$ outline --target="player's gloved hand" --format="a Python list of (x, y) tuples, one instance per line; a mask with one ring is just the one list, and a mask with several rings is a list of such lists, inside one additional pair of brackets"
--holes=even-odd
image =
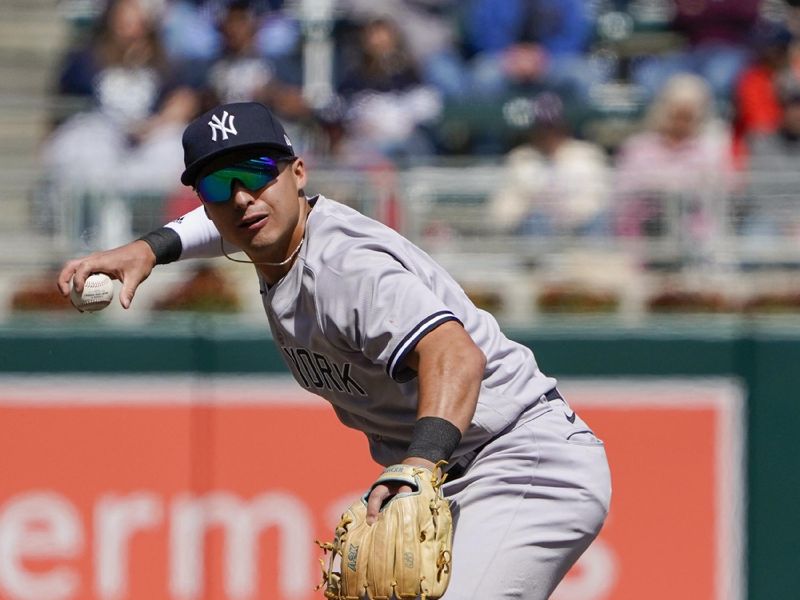
[(130, 307), (137, 288), (150, 274), (156, 263), (156, 258), (150, 246), (145, 241), (138, 240), (111, 250), (95, 253), (68, 261), (63, 267), (58, 277), (57, 284), (62, 295), (68, 298), (70, 291), (70, 281), (72, 281), (76, 291), (81, 292), (87, 278), (93, 273), (104, 273), (113, 279), (121, 281), (123, 285), (119, 296), (120, 304), (126, 309)]
[(441, 490), (443, 479), (441, 471), (436, 465), (433, 470), (418, 466), (398, 464), (387, 467), (372, 488), (383, 486), (390, 491), (408, 488), (409, 493), (392, 497), (380, 509), (378, 518), (371, 524), (367, 524), (367, 498), (373, 496), (374, 489), (354, 502), (343, 515), (336, 528), (334, 540), (328, 543), (318, 543), (330, 556), (327, 567), (323, 560), (323, 581), (318, 587), (323, 588), (325, 597), (332, 600), (350, 600), (404, 598), (438, 599), (443, 595), (449, 582), (452, 556), (452, 520), (448, 503)]
[[(374, 486), (368, 497), (366, 523), (371, 525), (375, 522), (381, 509), (388, 500), (400, 493), (408, 493), (412, 491), (411, 486), (394, 483), (381, 483)], [(433, 473), (436, 464), (428, 460), (421, 458), (411, 457), (404, 460), (401, 464), (415, 466), (419, 466), (427, 469)]]

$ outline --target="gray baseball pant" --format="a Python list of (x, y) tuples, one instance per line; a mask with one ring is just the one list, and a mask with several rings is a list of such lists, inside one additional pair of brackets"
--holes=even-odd
[(445, 483), (443, 489), (451, 504), (455, 525), (451, 582), (442, 600), (547, 600), (569, 569), (597, 536), (607, 515), (611, 493), (610, 473), (603, 444), (562, 399), (543, 399), (525, 411), (513, 425), (483, 448), (457, 479)]

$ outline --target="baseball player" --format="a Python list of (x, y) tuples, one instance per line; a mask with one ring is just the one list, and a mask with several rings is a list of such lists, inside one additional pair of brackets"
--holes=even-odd
[[(425, 253), (395, 231), (325, 196), (306, 197), (307, 170), (280, 124), (265, 106), (255, 103), (235, 103), (217, 107), (188, 124), (183, 137), (185, 168), (181, 181), (195, 189), (203, 206), (125, 246), (66, 262), (57, 283), (66, 297), (72, 279), (78, 291), (91, 273), (102, 272), (122, 281), (121, 305), (129, 309), (136, 289), (156, 265), (192, 258), (221, 256), (242, 250), (254, 267), (271, 333), (297, 383), (329, 401), (341, 422), (366, 434), (373, 459), (381, 465), (405, 464), (433, 469), (436, 463), (446, 459), (447, 478), (442, 489), (451, 506), (454, 524), (452, 575), (444, 600), (545, 599), (600, 531), (610, 505), (610, 477), (604, 446), (558, 392), (555, 380), (541, 372), (531, 350), (506, 338), (492, 316), (474, 306), (454, 279)], [(374, 486), (368, 498), (367, 521), (375, 521), (383, 502), (409, 488), (391, 483)]]

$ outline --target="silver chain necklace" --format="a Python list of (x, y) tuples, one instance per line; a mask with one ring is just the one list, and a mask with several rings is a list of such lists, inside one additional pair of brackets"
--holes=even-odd
[(304, 238), (303, 236), (294, 251), (284, 260), (280, 262), (273, 262), (255, 261), (236, 259), (227, 254), (224, 248), (224, 243), (221, 237), (220, 240), (220, 246), (225, 257), (229, 260), (233, 262), (247, 264), (265, 265), (269, 266), (278, 267), (284, 266), (293, 260), (299, 252), (304, 242)]

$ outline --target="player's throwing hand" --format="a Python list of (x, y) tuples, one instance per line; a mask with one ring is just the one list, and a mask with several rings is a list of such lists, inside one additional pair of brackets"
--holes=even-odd
[(108, 251), (94, 253), (88, 256), (68, 261), (62, 269), (58, 277), (57, 284), (62, 295), (67, 298), (70, 293), (70, 281), (78, 293), (82, 292), (86, 279), (91, 275), (97, 273), (104, 273), (113, 279), (121, 281), (123, 285), (119, 297), (120, 303), (125, 310), (130, 307), (137, 288), (150, 274), (156, 263), (156, 258), (150, 246), (145, 242), (138, 240), (125, 245)]

